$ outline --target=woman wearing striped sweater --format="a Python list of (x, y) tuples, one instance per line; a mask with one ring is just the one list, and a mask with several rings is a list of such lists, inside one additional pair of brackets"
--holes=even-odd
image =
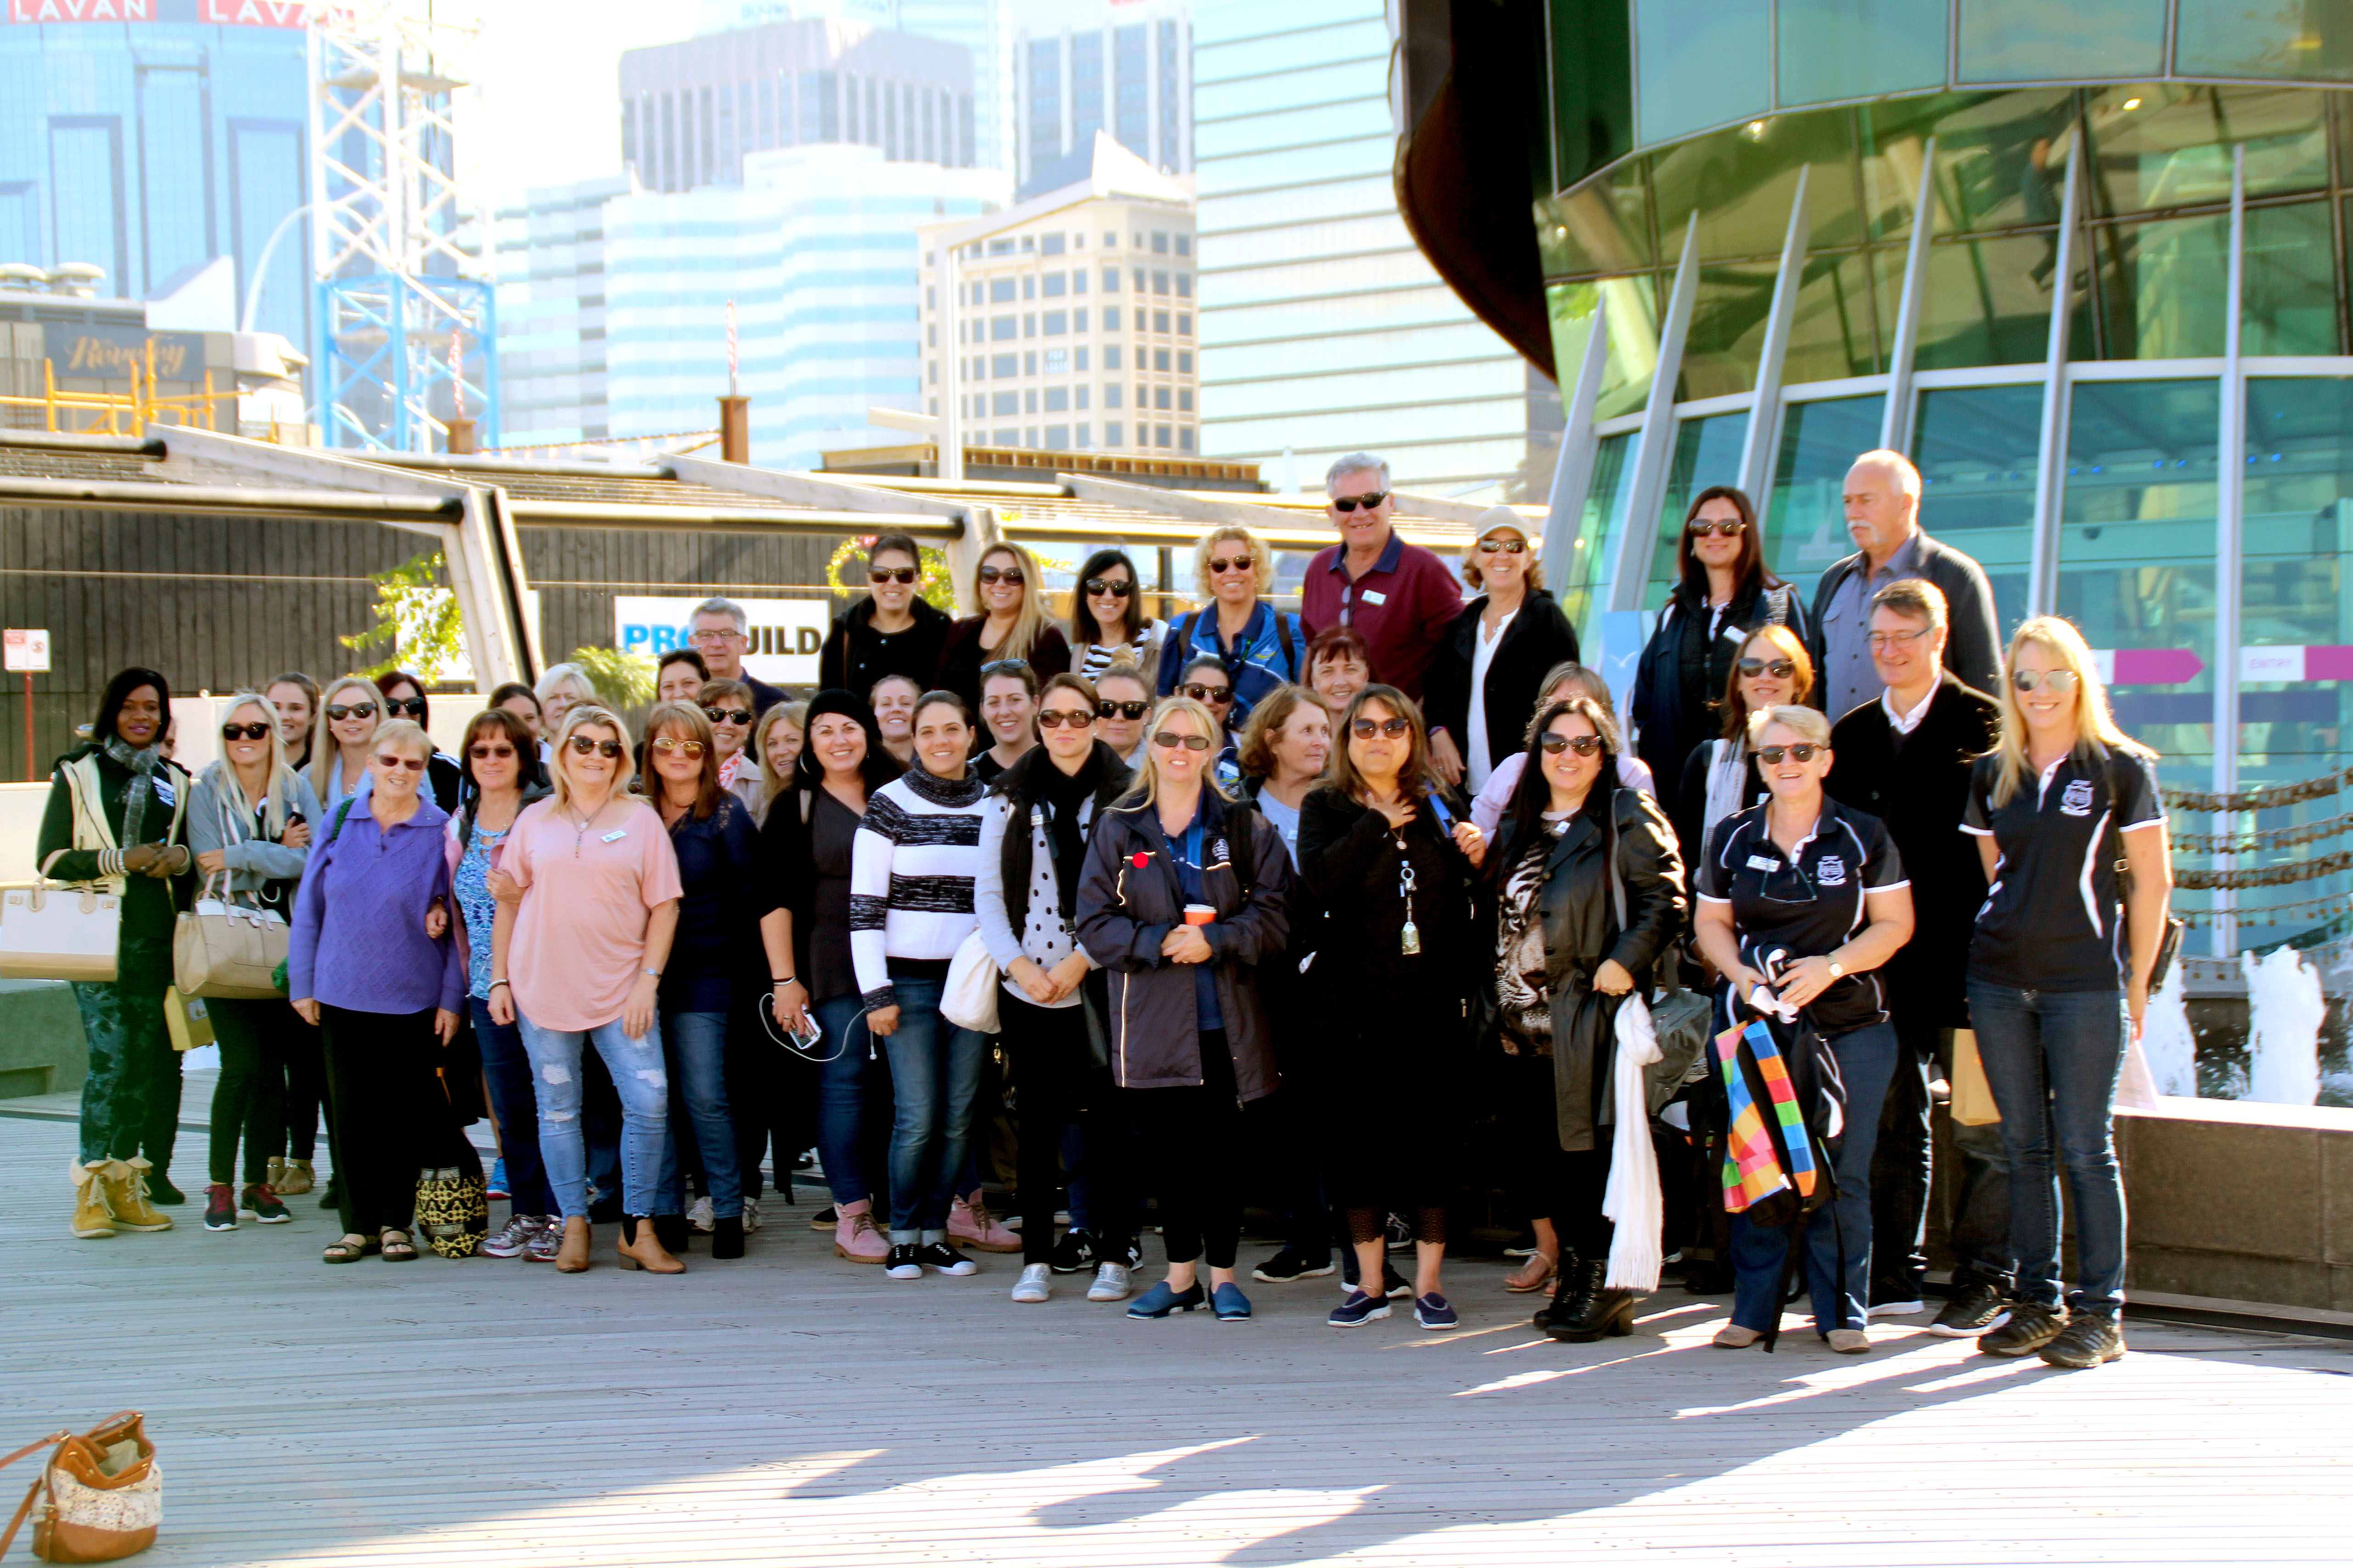
[(870, 1033), (885, 1043), (895, 1101), (889, 1160), (892, 1248), (885, 1269), (890, 1279), (918, 1279), (926, 1267), (953, 1277), (975, 1274), (977, 1266), (950, 1244), (947, 1226), (954, 1180), (965, 1163), (986, 1037), (946, 1022), (938, 1011), (951, 958), (976, 924), (974, 886), (979, 865), (986, 786), (966, 766), (974, 733), (967, 704), (955, 694), (934, 690), (918, 700), (913, 723), (916, 766), (872, 794), (854, 842), (850, 894), (851, 954)]

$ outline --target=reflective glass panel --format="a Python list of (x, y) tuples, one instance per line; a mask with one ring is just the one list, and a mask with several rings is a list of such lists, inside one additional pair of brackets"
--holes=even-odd
[(1754, 389), (1778, 269), (1771, 262), (1703, 268), (1686, 341), (1676, 399), (1681, 402), (1746, 392)]
[(2046, 81), (2161, 76), (2166, 0), (2073, 0), (2063, 6), (2045, 0), (1960, 0), (1960, 57), (1958, 79), (1966, 82)]
[(2230, 201), (2233, 144), (2246, 147), (2246, 188), (2250, 198), (2321, 189), (2329, 180), (2324, 94), (2310, 90), (2147, 85), (2108, 89), (2092, 96), (2087, 111), (2094, 155), (2090, 210), (2096, 216)]
[(1863, 258), (1858, 252), (1841, 256), (1810, 256), (1792, 315), (1789, 342), (1784, 357), (1784, 385), (1880, 373), (1885, 367), (1874, 330), (1874, 315)]
[[(2257, 379), (2249, 383), (2244, 502), (2239, 783), (2246, 789), (2308, 778), (2345, 765), (2353, 741), (2353, 379)], [(2275, 830), (2337, 817), (2353, 806), (2341, 793), (2254, 816), (2200, 820), (2208, 830)], [(2334, 895), (2342, 912), (2353, 877), (2338, 876), (2231, 895), (2241, 910), (2295, 904)], [(2241, 945), (2269, 945), (2327, 922), (2326, 914), (2302, 910), (2252, 931), (2242, 925)], [(2348, 847), (2343, 837), (2308, 847), (2281, 847), (2242, 858), (2243, 865), (2277, 864)]]
[(2071, 390), (2066, 482), (2060, 532), (2055, 609), (2076, 624), (2093, 647), (2113, 658), (2112, 700), (2121, 727), (2161, 753), (2160, 777), (2172, 787), (2211, 788), (2219, 384), (2205, 381), (2075, 384)]
[(1931, 536), (1968, 554), (1985, 569), (1994, 592), (2000, 633), (2005, 639), (2027, 614), (2043, 388), (2040, 383), (1990, 387), (1927, 389), (1918, 395), (1913, 455), (1923, 477), (1920, 524)]
[(1711, 486), (1737, 484), (1739, 462), (1749, 420), (1746, 411), (1680, 422), (1663, 493), (1656, 542), (1641, 607), (1652, 612), (1662, 608), (1675, 581), (1675, 555), (1683, 524), (1694, 496)]
[[(1930, 246), (1915, 365), (1922, 370), (2038, 363), (2046, 358), (2058, 232), (2054, 230)], [(1897, 249), (1873, 252), (1879, 273), (1878, 306), (1883, 342), (1893, 341), (1906, 253)]]
[(1645, 144), (1668, 140), (1710, 126), (1765, 114), (1770, 107), (1767, 77), (1770, 50), (1768, 0), (1634, 0), (1638, 65), (1636, 112), (1640, 140)]
[(1662, 246), (1671, 259), (1679, 253), (1685, 222), (1695, 210), (1701, 216), (1699, 254), (1703, 260), (1778, 257), (1785, 241), (1800, 166), (1813, 164), (1807, 189), (1808, 246), (1831, 248), (1861, 242), (1854, 181), (1852, 110), (1775, 117), (1661, 151), (1650, 159)]
[(1809, 599), (1822, 570), (1853, 551), (1843, 522), (1842, 483), (1854, 458), (1879, 446), (1884, 397), (1874, 394), (1861, 397), (1788, 404), (1783, 416), (1769, 503), (1761, 522), (1766, 560), (1774, 572), (1795, 584)]
[(1651, 267), (1654, 257), (1649, 206), (1650, 187), (1643, 161), (1636, 160), (1574, 192), (1537, 201), (1535, 217), (1542, 265), (1548, 278), (1627, 271)]
[(1646, 274), (1631, 278), (1607, 279), (1587, 287), (1597, 289), (1606, 306), (1609, 342), (1609, 354), (1597, 406), (1597, 417), (1607, 419), (1643, 408), (1658, 360), (1658, 315), (1664, 281)]
[(1786, 105), (1824, 102), (1939, 86), (1947, 79), (1947, 0), (1778, 0), (1777, 49), (1779, 102)]
[(1599, 446), (1568, 565), (1557, 574), (1554, 591), (1566, 616), (1577, 627), (1581, 638), (1588, 637), (1593, 625), (1594, 595), (1618, 532), (1623, 528), (1635, 468), (1630, 458), (1639, 437), (1630, 432), (1603, 438)]
[[(1961, 100), (1936, 121), (1938, 205), (1937, 236), (2056, 223), (2060, 216), (2073, 114), (2073, 94), (2065, 91), (2042, 90), (1994, 95), (1978, 101)], [(1907, 190), (1903, 195), (1907, 206), (1915, 193)]]
[(2304, 5), (2250, 5), (2247, 0), (2179, 0), (2176, 40), (2176, 69), (2184, 74), (2353, 81), (2353, 11), (2318, 0)]
[[(2225, 352), (2225, 304), (2228, 272), (2229, 220), (2225, 214), (2192, 218), (2105, 226), (2092, 230), (2098, 258), (2106, 359), (2146, 359), (2220, 355)], [(2088, 343), (2079, 353), (2089, 358)]]
[(2327, 355), (2341, 353), (2333, 240), (2327, 203), (2316, 202), (2286, 206), (2250, 208), (2245, 215), (2243, 353), (2252, 355)]

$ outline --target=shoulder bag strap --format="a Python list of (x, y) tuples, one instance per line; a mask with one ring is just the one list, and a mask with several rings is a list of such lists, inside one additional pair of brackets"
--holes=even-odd
[(1270, 605), (1270, 612), (1274, 619), (1284, 662), (1286, 679), (1295, 680), (1298, 675), (1297, 661), (1290, 623), (1282, 612)]
[[(34, 1480), (6, 1527), (5, 1533), (0, 1533), (0, 1558), (5, 1558), (24, 1521), (27, 1518), (47, 1478), (45, 1472)], [(45, 1448), (53, 1448), (73, 1436), (69, 1430), (58, 1430), (1, 1458), (1, 1468)]]

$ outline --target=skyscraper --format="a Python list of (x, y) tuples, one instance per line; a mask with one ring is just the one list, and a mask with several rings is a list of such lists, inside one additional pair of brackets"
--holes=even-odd
[(1103, 131), (1150, 166), (1170, 175), (1189, 173), (1193, 166), (1190, 5), (1187, 0), (1028, 0), (1014, 35), (1014, 113), (1017, 184), (1027, 195), (1085, 177), (1095, 131)]

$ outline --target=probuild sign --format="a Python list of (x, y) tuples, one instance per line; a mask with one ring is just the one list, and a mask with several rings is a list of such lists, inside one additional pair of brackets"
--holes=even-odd
[(58, 379), (123, 381), (147, 374), (149, 344), (153, 346), (153, 371), (160, 381), (191, 382), (201, 379), (206, 363), (205, 339), (202, 333), (165, 331), (152, 332), (129, 325), (53, 322), (44, 324), (44, 353)]
[[(739, 599), (750, 623), (742, 662), (750, 674), (772, 684), (808, 686), (818, 680), (818, 656), (831, 618), (829, 603), (817, 599)], [(655, 658), (674, 648), (691, 646), (689, 622), (702, 598), (616, 595), (616, 646), (625, 652)]]

